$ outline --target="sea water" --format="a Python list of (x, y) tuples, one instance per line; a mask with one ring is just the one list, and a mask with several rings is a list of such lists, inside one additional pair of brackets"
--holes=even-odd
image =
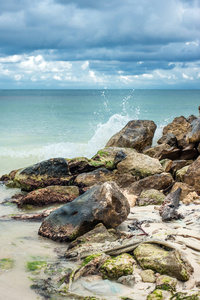
[[(199, 115), (198, 108), (200, 104), (200, 90), (0, 90), (0, 175), (8, 173), (12, 170), (28, 166), (43, 160), (55, 157), (61, 157), (70, 158), (78, 156), (92, 157), (98, 150), (104, 147), (110, 137), (125, 126), (128, 121), (139, 119), (153, 120), (157, 126), (154, 142), (161, 136), (163, 127), (176, 117), (182, 115), (186, 117), (192, 114)], [(6, 271), (0, 271), (0, 299), (12, 300), (43, 299), (30, 289), (32, 275), (27, 272), (26, 263), (36, 257), (42, 258), (49, 262), (56, 261), (57, 257), (55, 248), (61, 248), (66, 246), (41, 237), (37, 233), (41, 222), (6, 221), (0, 220), (0, 258), (10, 258), (14, 260), (14, 268)], [(10, 205), (0, 204), (0, 216), (16, 213), (26, 213), (27, 209), (18, 209), (15, 204)], [(0, 203), (2, 203), (20, 190), (15, 189), (8, 189), (0, 182)]]
[(200, 103), (200, 90), (105, 90), (0, 90), (0, 175), (7, 173), (14, 169), (24, 167), (42, 160), (54, 157), (61, 157), (70, 158), (78, 156), (84, 156), (89, 158), (95, 154), (99, 149), (103, 148), (111, 136), (125, 126), (128, 121), (138, 119), (152, 120), (157, 124), (157, 129), (154, 140), (154, 144), (161, 134), (163, 127), (177, 116), (183, 115), (187, 117), (192, 114), (198, 115), (198, 107)]

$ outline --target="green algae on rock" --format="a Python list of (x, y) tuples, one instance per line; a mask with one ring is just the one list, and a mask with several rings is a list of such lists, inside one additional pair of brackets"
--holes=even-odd
[(105, 279), (106, 278), (112, 278), (117, 279), (122, 276), (129, 275), (131, 275), (133, 272), (133, 264), (137, 263), (136, 262), (132, 256), (126, 253), (124, 253), (114, 258), (110, 259), (105, 262), (101, 268), (101, 271)]
[(185, 258), (181, 257), (181, 254), (176, 250), (168, 251), (159, 246), (155, 244), (145, 244), (145, 243), (138, 246), (134, 251), (134, 255), (136, 259), (140, 265), (143, 269), (151, 269), (161, 274), (165, 274), (176, 278), (182, 281), (187, 281), (193, 271), (193, 269), (189, 262)]

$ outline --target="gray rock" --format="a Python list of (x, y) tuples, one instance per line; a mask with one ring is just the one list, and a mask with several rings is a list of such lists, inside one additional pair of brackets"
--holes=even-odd
[(113, 182), (106, 183), (100, 185), (96, 185), (80, 196), (73, 201), (64, 205), (50, 214), (43, 222), (39, 230), (39, 234), (45, 237), (48, 237), (54, 240), (61, 241), (67, 241), (72, 240), (94, 228), (99, 223), (103, 223), (108, 228), (114, 228), (121, 224), (127, 217), (130, 211), (130, 206), (127, 199), (125, 197), (121, 192), (118, 186)]

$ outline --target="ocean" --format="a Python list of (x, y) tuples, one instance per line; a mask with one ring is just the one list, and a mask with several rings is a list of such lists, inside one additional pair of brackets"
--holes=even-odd
[(154, 144), (161, 134), (163, 127), (177, 116), (183, 116), (187, 117), (192, 114), (198, 115), (198, 107), (200, 104), (200, 90), (134, 90), (130, 89), (126, 90), (105, 90), (0, 90), (0, 175), (7, 173), (14, 169), (25, 167), (39, 161), (55, 157), (61, 157), (70, 158), (78, 156), (92, 157), (99, 149), (103, 148), (111, 136), (125, 126), (128, 121), (138, 119), (153, 120), (157, 125), (157, 130), (155, 134)]

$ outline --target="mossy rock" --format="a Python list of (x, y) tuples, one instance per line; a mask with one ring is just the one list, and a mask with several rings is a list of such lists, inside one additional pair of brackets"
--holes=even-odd
[(14, 260), (10, 258), (2, 258), (4, 259), (0, 259), (0, 270), (6, 270), (10, 269), (14, 267)]
[(186, 293), (179, 292), (174, 294), (173, 295), (170, 299), (171, 300), (200, 300), (200, 292), (198, 292), (190, 293), (190, 295)]
[(140, 265), (143, 269), (151, 269), (161, 274), (165, 274), (176, 278), (182, 281), (186, 281), (189, 279), (190, 275), (193, 271), (193, 269), (189, 262), (184, 259), (178, 251), (174, 250), (168, 251), (164, 249), (160, 246), (156, 244), (145, 244), (145, 243), (138, 246), (134, 251), (134, 255), (136, 259)]
[(176, 290), (177, 280), (176, 278), (173, 278), (169, 276), (163, 275), (162, 275), (158, 277), (156, 281), (156, 288), (159, 289), (171, 291), (175, 291)]
[(150, 190), (143, 191), (140, 195), (137, 201), (137, 203), (139, 206), (154, 205), (161, 205), (165, 199), (165, 195), (161, 192), (155, 189), (148, 189)]
[[(170, 297), (171, 293), (169, 292), (157, 289), (155, 289), (152, 293), (147, 296), (147, 300), (162, 300), (166, 299), (166, 293), (167, 294), (168, 294), (167, 296)], [(167, 299), (169, 299), (168, 297)]]
[(101, 272), (102, 272), (104, 278), (110, 278), (117, 279), (122, 276), (131, 275), (133, 272), (133, 264), (135, 264), (136, 263), (133, 257), (130, 255), (126, 253), (124, 253), (114, 258), (110, 259), (105, 262), (101, 268)]

